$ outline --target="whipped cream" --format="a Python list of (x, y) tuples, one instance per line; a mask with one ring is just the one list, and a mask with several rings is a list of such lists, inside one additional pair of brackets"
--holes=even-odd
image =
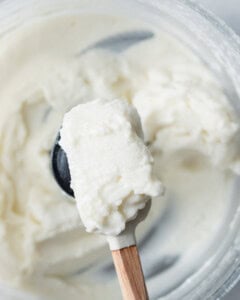
[(144, 208), (149, 198), (162, 195), (162, 187), (160, 183), (153, 175), (153, 159), (150, 152), (143, 142), (143, 134), (140, 119), (137, 111), (124, 100), (116, 100), (108, 101), (99, 99), (94, 101), (76, 106), (64, 116), (63, 124), (60, 132), (61, 138), (59, 143), (67, 154), (71, 176), (71, 186), (74, 191), (81, 219), (88, 232), (98, 232), (103, 234), (112, 236), (120, 234), (125, 228), (127, 222), (135, 218), (139, 210)]

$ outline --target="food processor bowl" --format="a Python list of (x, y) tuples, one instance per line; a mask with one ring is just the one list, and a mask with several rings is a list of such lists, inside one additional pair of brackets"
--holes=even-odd
[[(194, 51), (217, 76), (237, 113), (240, 114), (240, 42), (238, 37), (220, 20), (199, 6), (196, 2), (188, 0), (124, 0), (120, 1), (114, 0), (33, 0), (1, 0), (0, 5), (0, 35), (2, 36), (24, 24), (33, 20), (39, 20), (47, 16), (70, 14), (99, 14), (114, 15), (141, 20), (174, 36)], [(186, 277), (182, 277), (171, 286), (171, 277), (162, 280), (161, 274), (174, 265), (177, 259), (171, 258), (165, 265), (152, 270), (147, 278), (147, 283), (151, 299), (177, 300), (220, 299), (237, 283), (240, 277), (240, 234), (239, 230), (240, 220), (239, 178), (236, 177), (234, 186), (231, 196), (231, 208), (226, 213), (225, 224), (208, 249), (208, 253), (201, 257), (201, 253), (197, 258), (198, 263), (192, 265), (191, 272), (185, 272)], [(0, 298), (6, 300), (32, 300), (41, 298), (29, 295), (7, 287), (3, 283), (0, 287)], [(154, 240), (158, 239), (159, 229), (160, 224), (155, 224), (149, 234)], [(161, 262), (156, 258), (155, 266)], [(176, 269), (175, 273), (184, 271)], [(99, 294), (99, 299), (103, 298)], [(146, 243), (150, 242), (145, 239)]]

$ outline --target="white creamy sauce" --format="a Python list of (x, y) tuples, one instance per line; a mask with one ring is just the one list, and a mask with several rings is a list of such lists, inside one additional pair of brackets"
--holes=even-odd
[[(140, 239), (157, 220), (159, 226), (155, 240), (150, 236), (142, 248), (142, 258), (145, 272), (148, 277), (158, 264), (177, 260), (158, 276), (164, 290), (182, 283), (199, 265), (198, 257), (205, 254), (222, 227), (231, 203), (231, 189), (233, 177), (240, 172), (239, 125), (234, 112), (220, 85), (204, 64), (193, 54), (177, 41), (161, 32), (156, 31), (153, 39), (138, 44), (119, 54), (98, 48), (79, 56), (80, 51), (100, 39), (112, 34), (147, 27), (143, 24), (119, 18), (106, 16), (75, 16), (46, 18), (23, 26), (1, 37), (0, 42), (0, 139), (0, 283), (22, 290), (27, 290), (46, 299), (114, 299), (118, 298), (116, 285), (111, 276), (105, 282), (80, 273), (88, 266), (98, 266), (109, 255), (104, 236), (86, 233), (79, 216), (75, 202), (64, 195), (54, 180), (50, 167), (50, 152), (62, 123), (63, 115), (74, 106), (99, 98), (111, 100), (117, 98), (125, 100), (137, 108), (142, 122), (145, 137), (154, 160), (154, 174), (166, 188), (166, 196), (154, 198), (152, 209), (146, 221), (137, 229)], [(148, 283), (151, 289), (155, 279), (150, 279)]]

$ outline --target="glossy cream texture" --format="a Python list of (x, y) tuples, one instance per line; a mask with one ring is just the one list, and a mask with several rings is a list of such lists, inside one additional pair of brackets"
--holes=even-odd
[[(118, 297), (116, 288), (110, 279), (104, 283), (81, 275), (87, 266), (97, 266), (108, 254), (105, 239), (98, 235), (86, 233), (79, 216), (75, 202), (64, 194), (54, 181), (50, 166), (50, 153), (57, 134), (61, 126), (64, 113), (79, 104), (101, 98), (110, 100), (120, 98), (136, 107), (141, 119), (146, 142), (154, 159), (154, 176), (162, 181), (166, 189), (166, 196), (153, 198), (153, 207), (146, 222), (138, 229), (141, 237), (156, 219), (161, 223), (156, 244), (151, 244), (151, 240), (144, 246), (142, 256), (146, 275), (151, 274), (158, 260), (162, 266), (171, 258), (177, 263), (157, 276), (165, 290), (184, 281), (188, 273), (199, 267), (196, 258), (206, 253), (211, 243), (217, 236), (230, 205), (231, 182), (235, 173), (239, 173), (239, 123), (232, 108), (219, 83), (199, 59), (177, 41), (156, 30), (154, 38), (131, 47), (126, 51), (118, 54), (106, 50), (96, 49), (80, 55), (82, 49), (109, 35), (130, 30), (147, 29), (145, 25), (116, 17), (75, 15), (48, 18), (29, 23), (10, 32), (0, 38), (0, 137), (1, 141), (0, 154), (0, 281), (4, 284), (23, 290), (28, 290), (44, 299), (80, 299), (93, 299)], [(150, 278), (149, 285), (150, 290), (154, 282)]]
[(102, 99), (98, 99), (85, 104), (80, 104), (65, 114), (62, 127), (60, 132), (61, 136), (59, 143), (67, 154), (71, 176), (71, 186), (74, 191), (78, 209), (82, 221), (85, 227), (88, 232), (96, 232), (112, 236), (120, 234), (126, 227), (126, 223), (136, 217), (139, 210), (143, 209), (150, 197), (160, 196), (163, 191), (160, 181), (153, 177), (153, 159), (150, 152), (144, 143), (143, 138), (142, 128), (139, 116), (136, 110), (124, 100), (115, 99), (111, 101), (107, 101)]

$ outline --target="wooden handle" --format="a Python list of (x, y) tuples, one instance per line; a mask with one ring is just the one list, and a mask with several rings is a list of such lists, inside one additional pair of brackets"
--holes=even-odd
[(122, 292), (123, 298), (125, 300), (149, 300), (148, 295), (146, 287), (140, 259), (137, 247), (135, 245), (130, 247), (125, 248), (118, 250), (112, 251), (113, 260), (118, 277)]

